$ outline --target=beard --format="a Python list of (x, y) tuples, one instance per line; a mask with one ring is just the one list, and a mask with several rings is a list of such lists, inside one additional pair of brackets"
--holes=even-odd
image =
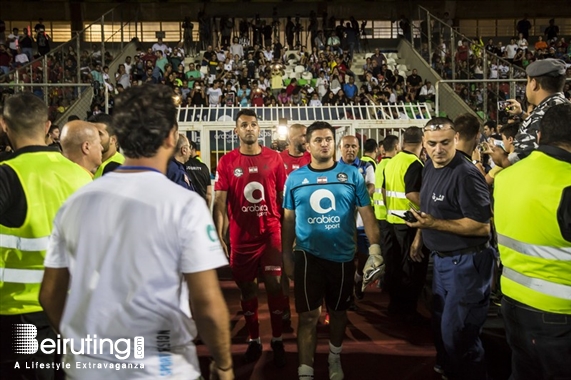
[(306, 144), (297, 143), (296, 148), (299, 152), (304, 153), (307, 151)]

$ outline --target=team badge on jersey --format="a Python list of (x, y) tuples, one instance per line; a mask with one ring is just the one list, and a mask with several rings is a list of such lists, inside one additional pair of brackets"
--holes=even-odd
[(238, 168), (234, 169), (234, 176), (237, 177), (241, 177), (243, 174), (243, 170), (241, 168)]
[(258, 173), (258, 167), (256, 166), (252, 167), (249, 167), (249, 173)]
[(347, 182), (348, 178), (347, 174), (343, 173), (338, 173), (337, 176), (337, 180), (340, 182)]

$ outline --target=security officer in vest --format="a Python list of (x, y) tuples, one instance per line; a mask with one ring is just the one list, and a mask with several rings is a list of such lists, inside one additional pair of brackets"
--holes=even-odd
[[(394, 157), (400, 150), (399, 138), (394, 135), (387, 135), (381, 145), (383, 153), (382, 157), (375, 171), (375, 192), (373, 195), (373, 204), (376, 218), (378, 222), (381, 235), (381, 241), (380, 245), (382, 254), (386, 261), (386, 253), (392, 248), (391, 229), (387, 221), (387, 212), (382, 193), (382, 188), (384, 181), (384, 170), (390, 159)], [(380, 281), (382, 282), (381, 286), (384, 286), (384, 278)]]
[(501, 283), (503, 293), (502, 308), (505, 324), (507, 340), (512, 350), (512, 379), (571, 379), (571, 288), (571, 103), (552, 106), (543, 117), (538, 135), (539, 147), (526, 158), (499, 173), (495, 180), (495, 221), (501, 260), (504, 266)]
[[(374, 193), (375, 174), (374, 169), (370, 162), (358, 158), (359, 146), (359, 141), (356, 136), (348, 135), (342, 138), (339, 144), (341, 152), (341, 157), (339, 161), (346, 164), (351, 165), (357, 168), (365, 180), (366, 185), (370, 195)], [(357, 299), (363, 299), (362, 285), (363, 281), (363, 269), (369, 256), (369, 242), (366, 236), (362, 219), (359, 214), (357, 217), (357, 261), (356, 270), (354, 278), (355, 279), (354, 294)], [(350, 310), (356, 309), (354, 304), (351, 304)]]
[(416, 127), (408, 127), (403, 134), (403, 150), (395, 155), (385, 166), (384, 171), (383, 193), (387, 210), (387, 220), (392, 242), (391, 248), (385, 253), (385, 263), (386, 267), (385, 280), (385, 288), (389, 294), (388, 312), (390, 316), (398, 317), (408, 322), (419, 323), (423, 322), (423, 318), (417, 313), (417, 303), (425, 281), (428, 262), (428, 254), (419, 262), (412, 261), (409, 257), (409, 251), (418, 229), (407, 226), (405, 220), (407, 211), (412, 207), (419, 209), (423, 164), (419, 158), (422, 148), (423, 129)]
[(483, 346), (479, 335), (487, 316), (489, 303), (492, 273), (495, 262), (495, 250), (489, 246), (491, 209), (489, 190), (484, 178), (477, 168), (455, 149), (458, 137), (453, 121), (447, 118), (438, 117), (429, 121), (424, 128), (424, 146), (430, 158), (426, 163), (422, 175), (422, 186), (420, 192), (420, 213), (410, 208), (417, 222), (406, 222), (411, 227), (420, 228), (410, 250), (411, 259), (421, 261), (425, 255), (421, 250), (422, 242), (431, 251), (434, 262), (433, 287), (433, 305), (432, 316), (434, 339), (437, 352), (435, 371), (444, 375), (451, 380), (475, 380), (488, 379)]
[(370, 163), (372, 166), (374, 171), (376, 172), (376, 168), (377, 164), (376, 159), (378, 155), (378, 145), (376, 139), (367, 139), (363, 145), (363, 155), (360, 160)]
[(43, 275), (43, 263), (54, 218), (59, 208), (69, 196), (82, 186), (92, 181), (91, 177), (84, 169), (64, 157), (56, 147), (46, 147), (45, 137), (50, 125), (47, 106), (40, 99), (30, 93), (23, 92), (6, 99), (1, 125), (8, 137), (15, 152), (10, 158), (0, 164), (0, 337), (0, 372), (5, 379), (54, 379), (54, 368), (26, 370), (26, 363), (58, 363), (53, 354), (44, 354), (40, 349), (35, 353), (15, 348), (13, 324), (33, 324), (37, 330), (36, 340), (41, 343), (43, 339), (56, 337), (38, 300), (39, 290)]
[(95, 173), (94, 179), (96, 179), (107, 173), (112, 171), (124, 163), (125, 159), (123, 155), (117, 151), (117, 138), (116, 138), (111, 116), (106, 114), (101, 113), (90, 117), (88, 121), (95, 124), (99, 131), (101, 140), (101, 144), (103, 148), (102, 159), (103, 161)]

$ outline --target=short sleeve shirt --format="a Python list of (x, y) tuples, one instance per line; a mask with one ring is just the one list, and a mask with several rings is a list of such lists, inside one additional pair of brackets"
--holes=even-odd
[[(442, 168), (435, 168), (431, 160), (426, 163), (423, 172), (422, 185), (420, 193), (421, 199), (421, 211), (429, 214), (438, 219), (453, 220), (468, 218), (483, 223), (488, 223), (491, 217), (490, 198), (489, 190), (484, 178), (477, 168), (457, 151), (455, 156), (449, 164)], [(431, 251), (453, 251), (476, 246), (488, 242), (489, 237), (460, 236), (449, 232), (438, 231), (430, 229), (424, 229), (422, 233), (424, 243)]]
[(261, 153), (257, 155), (243, 155), (236, 149), (223, 156), (218, 163), (215, 187), (215, 191), (226, 191), (231, 244), (237, 249), (252, 244), (265, 242), (271, 234), (281, 234), (281, 208), (278, 202), (278, 194), (283, 192), (286, 175), (284, 165), (279, 153), (263, 146)]
[(284, 194), (284, 208), (295, 212), (296, 220), (295, 224), (296, 242), (296, 248), (330, 261), (339, 262), (347, 262), (352, 260), (355, 250), (354, 236), (356, 227), (355, 218), (355, 208), (370, 205), (370, 198), (362, 175), (354, 166), (336, 163), (332, 168), (325, 170), (317, 170), (312, 168), (310, 164), (291, 173), (287, 179)]

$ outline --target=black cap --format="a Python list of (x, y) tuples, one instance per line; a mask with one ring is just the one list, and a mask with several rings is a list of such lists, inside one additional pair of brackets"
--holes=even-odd
[(539, 60), (532, 63), (528, 66), (526, 70), (526, 74), (530, 77), (536, 77), (545, 76), (556, 77), (565, 75), (566, 69), (566, 65), (564, 61), (558, 59), (548, 58), (547, 59)]

